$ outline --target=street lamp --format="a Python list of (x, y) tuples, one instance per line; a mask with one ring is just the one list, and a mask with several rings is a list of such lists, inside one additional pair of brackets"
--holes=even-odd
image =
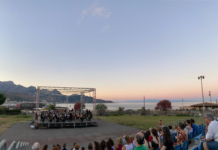
[(199, 76), (198, 79), (201, 80), (202, 96), (203, 106), (202, 122), (203, 123), (204, 112), (205, 108), (204, 104), (204, 100), (203, 87), (202, 79), (204, 79), (204, 76)]

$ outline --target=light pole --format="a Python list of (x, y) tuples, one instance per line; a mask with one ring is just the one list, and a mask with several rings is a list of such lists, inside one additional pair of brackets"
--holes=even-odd
[(209, 90), (210, 101), (211, 105), (211, 110), (212, 108), (212, 103), (211, 96), (211, 92)]
[(203, 87), (202, 79), (204, 79), (204, 76), (199, 76), (198, 79), (201, 80), (202, 96), (203, 106), (202, 120), (202, 123), (204, 123), (203, 119), (204, 117), (204, 112), (205, 108), (204, 104), (204, 100)]

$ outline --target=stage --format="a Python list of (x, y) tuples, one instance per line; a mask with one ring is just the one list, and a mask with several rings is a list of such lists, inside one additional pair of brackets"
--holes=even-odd
[[(95, 121), (86, 121), (84, 120), (83, 122), (79, 121), (65, 122), (43, 122), (45, 123), (41, 122), (38, 122), (36, 126), (33, 127), (36, 129), (42, 129), (57, 128), (72, 128), (87, 127), (97, 127), (97, 122)], [(35, 122), (30, 123), (33, 125), (34, 123)]]

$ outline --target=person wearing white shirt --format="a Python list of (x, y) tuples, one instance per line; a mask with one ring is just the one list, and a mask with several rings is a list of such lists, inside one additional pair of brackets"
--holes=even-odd
[(218, 121), (214, 120), (214, 118), (213, 114), (205, 114), (204, 118), (206, 126), (206, 134), (205, 143), (204, 141), (203, 146), (204, 150), (218, 150)]

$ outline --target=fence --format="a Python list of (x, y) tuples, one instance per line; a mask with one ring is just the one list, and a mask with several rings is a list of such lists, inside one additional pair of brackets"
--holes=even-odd
[(28, 150), (29, 148), (29, 143), (25, 142), (22, 142), (18, 141), (16, 145), (16, 141), (13, 141), (7, 149), (7, 142), (6, 144), (7, 141), (6, 140), (2, 140), (0, 143), (0, 150)]

